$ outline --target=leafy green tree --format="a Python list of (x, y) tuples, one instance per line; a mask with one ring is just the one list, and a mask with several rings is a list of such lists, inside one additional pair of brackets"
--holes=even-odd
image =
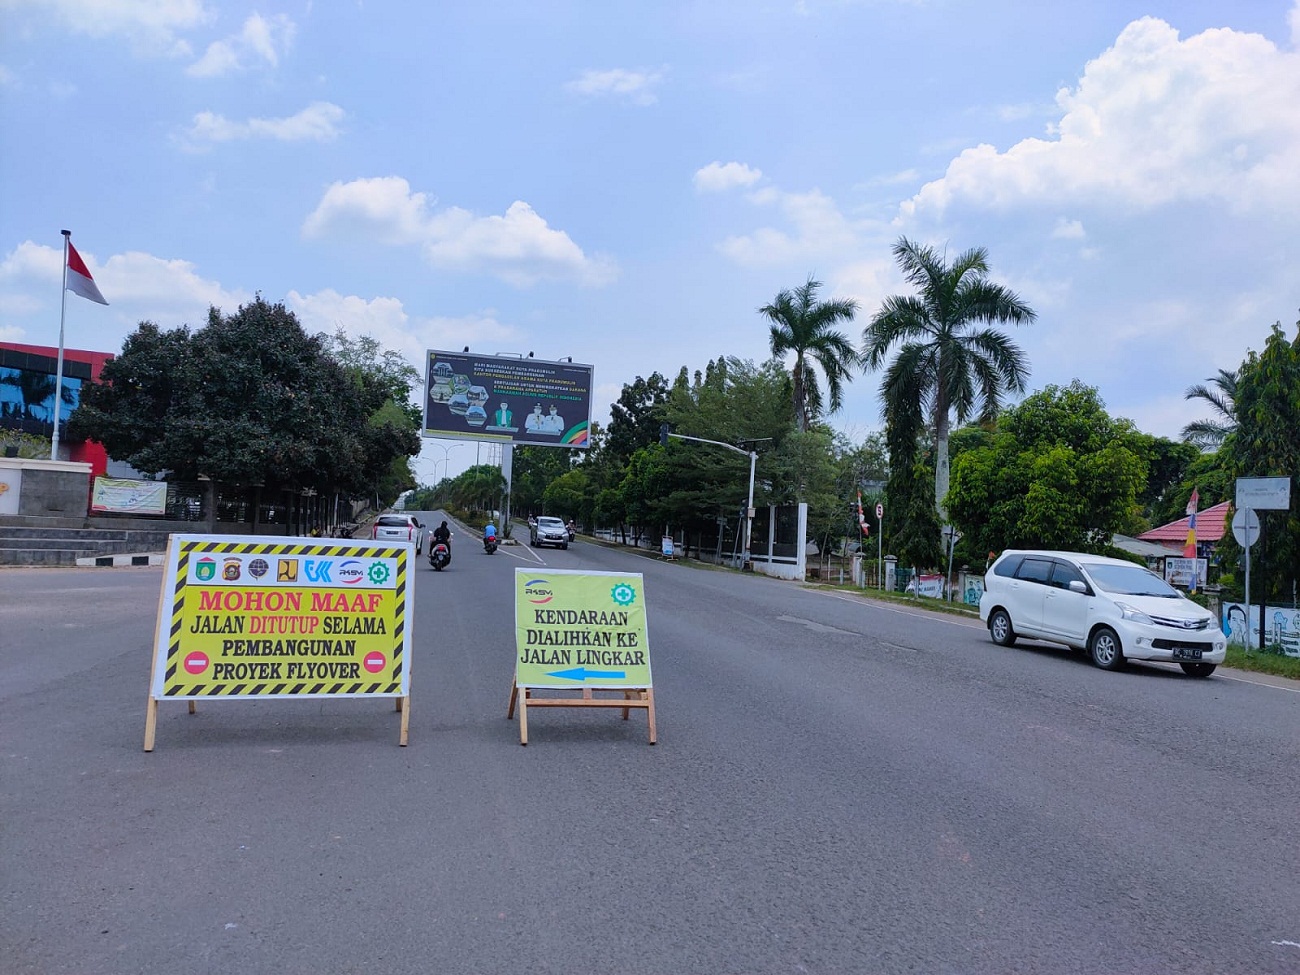
[[(850, 299), (818, 301), (816, 296), (822, 284), (810, 276), (805, 284), (793, 290), (784, 290), (778, 293), (773, 302), (760, 308), (759, 312), (770, 321), (769, 337), (772, 356), (780, 358), (793, 351), (794, 361), (791, 370), (793, 419), (799, 431), (806, 431), (814, 420), (827, 412), (834, 413), (842, 407), (844, 387), (861, 363), (861, 357), (848, 338), (835, 326), (852, 321), (857, 309), (857, 303)], [(818, 366), (825, 378), (827, 394), (823, 397), (817, 373)]]
[(674, 384), (663, 413), (676, 433), (735, 446), (739, 452), (704, 443), (671, 439), (659, 469), (662, 493), (653, 526), (685, 531), (688, 542), (692, 536), (702, 539), (716, 535), (718, 516), (733, 520), (748, 501), (750, 465), (746, 452), (756, 451), (754, 504), (759, 507), (773, 500), (802, 500), (827, 457), (794, 450), (788, 439), (795, 431), (789, 410), (788, 374), (776, 358), (759, 365), (733, 357), (719, 357), (690, 381), (684, 369)]
[(1184, 516), (1192, 490), (1198, 490), (1202, 509), (1224, 500), (1223, 477), (1211, 473), (1218, 460), (1215, 453), (1204, 453), (1194, 444), (1135, 432), (1134, 440), (1147, 467), (1147, 480), (1137, 499), (1142, 515), (1142, 530), (1167, 523)]
[(620, 466), (625, 465), (638, 449), (658, 442), (660, 425), (664, 420), (663, 408), (667, 401), (670, 387), (662, 375), (656, 371), (647, 380), (639, 376), (630, 384), (625, 384), (617, 401), (611, 405), (611, 419), (603, 452), (609, 454), (614, 463)]
[(76, 435), (100, 441), (112, 455), (149, 474), (167, 471), (180, 480), (195, 480), (201, 475), (222, 483), (275, 487), (331, 487), (352, 480), (353, 473), (367, 466), (362, 434), (366, 418), (341, 367), (325, 353), (319, 339), (307, 336), (292, 313), (259, 297), (228, 317), (211, 308), (207, 326), (192, 335), (185, 326), (165, 333), (146, 321), (125, 342), (122, 354), (105, 364), (101, 383), (83, 387), (81, 405), (72, 420)]
[(371, 335), (352, 338), (340, 328), (332, 337), (322, 336), (322, 346), (326, 353), (343, 368), (366, 419), (359, 435), (364, 459), (347, 486), (355, 494), (374, 492), (381, 505), (391, 504), (393, 500), (416, 483), (410, 460), (421, 450), (422, 412), (412, 401), (413, 390), (420, 381), (419, 373), (395, 350), (385, 350)]
[(975, 416), (986, 422), (996, 418), (1004, 392), (1023, 391), (1029, 370), (1022, 351), (996, 328), (977, 328), (977, 324), (1031, 323), (1037, 315), (1015, 292), (987, 280), (990, 270), (985, 248), (965, 250), (949, 265), (941, 253), (902, 237), (892, 250), (905, 279), (917, 289), (918, 294), (888, 296), (863, 333), (865, 361), (873, 370), (882, 366), (892, 348), (899, 348), (882, 381), (881, 392), (887, 413), (921, 412), (935, 441), (934, 505), (942, 515), (949, 482), (949, 430), (954, 415), (960, 424)]
[(594, 499), (589, 492), (588, 474), (579, 467), (568, 471), (549, 483), (545, 489), (543, 498), (546, 512), (565, 519), (573, 518), (588, 526), (591, 520), (591, 512), (594, 507)]
[(886, 441), (890, 463), (885, 504), (887, 514), (883, 544), (887, 552), (896, 556), (901, 566), (919, 568), (936, 567), (944, 564), (938, 511), (933, 500), (933, 447), (927, 441), (920, 401), (908, 397), (886, 405)]
[(956, 457), (947, 505), (954, 523), (967, 538), (970, 552), (999, 551), (1010, 546), (1098, 552), (1108, 545), (1114, 532), (1132, 529), (1138, 510), (1138, 495), (1145, 481), (1144, 439), (1128, 420), (1110, 418), (1095, 389), (1076, 381), (1065, 387), (1049, 386), (1003, 414), (988, 444), (962, 453)]
[(1210, 386), (1203, 384), (1192, 385), (1185, 391), (1185, 400), (1201, 399), (1213, 407), (1215, 416), (1190, 423), (1183, 428), (1182, 437), (1187, 442), (1206, 449), (1217, 449), (1236, 428), (1235, 404), (1240, 373), (1220, 369), (1217, 376), (1209, 380)]
[(499, 467), (488, 464), (479, 464), (470, 467), (452, 480), (447, 492), (450, 503), (475, 515), (500, 509), (507, 485)]
[(511, 507), (514, 514), (522, 518), (530, 514), (557, 515), (561, 512), (552, 511), (544, 499), (549, 485), (569, 472), (572, 468), (574, 456), (578, 451), (567, 448), (547, 446), (521, 446), (514, 449), (512, 465), (511, 488)]
[(1259, 579), (1261, 596), (1275, 600), (1289, 599), (1300, 574), (1300, 464), (1300, 322), (1295, 340), (1288, 341), (1279, 323), (1275, 323), (1261, 353), (1251, 352), (1239, 370), (1236, 403), (1237, 429), (1225, 439), (1225, 449), (1231, 459), (1230, 469), (1234, 477), (1289, 476), (1292, 480), (1289, 511), (1259, 512), (1262, 525), (1261, 539), (1252, 550), (1252, 590)]

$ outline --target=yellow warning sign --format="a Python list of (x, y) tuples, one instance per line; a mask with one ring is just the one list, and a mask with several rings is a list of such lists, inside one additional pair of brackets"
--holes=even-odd
[(156, 701), (168, 699), (294, 697), (385, 697), (409, 700), (411, 632), (407, 622), (411, 594), (410, 547), (346, 541), (319, 541), (285, 537), (172, 535), (160, 604), (150, 689), (150, 718), (146, 738), (149, 751)]

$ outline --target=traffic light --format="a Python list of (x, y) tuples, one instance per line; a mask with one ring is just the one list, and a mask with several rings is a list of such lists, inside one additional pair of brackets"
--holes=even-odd
[(660, 445), (667, 446), (669, 437), (669, 423), (661, 423), (660, 428), (659, 437)]

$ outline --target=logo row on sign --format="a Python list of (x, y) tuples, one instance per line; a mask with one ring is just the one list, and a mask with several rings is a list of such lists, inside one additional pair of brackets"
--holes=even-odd
[(199, 583), (214, 583), (266, 585), (272, 582), (285, 585), (393, 587), (395, 560), (383, 558), (308, 558), (226, 556), (202, 555), (191, 563), (189, 581)]

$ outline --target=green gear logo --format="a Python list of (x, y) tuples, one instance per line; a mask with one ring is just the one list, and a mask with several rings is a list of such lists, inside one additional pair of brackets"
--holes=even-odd
[(383, 563), (377, 562), (370, 565), (368, 572), (368, 576), (371, 583), (377, 585), (381, 585), (386, 582), (390, 574), (389, 568)]
[(621, 583), (614, 586), (611, 591), (611, 596), (615, 602), (621, 606), (629, 606), (635, 601), (636, 596), (635, 590), (629, 585), (625, 583)]

